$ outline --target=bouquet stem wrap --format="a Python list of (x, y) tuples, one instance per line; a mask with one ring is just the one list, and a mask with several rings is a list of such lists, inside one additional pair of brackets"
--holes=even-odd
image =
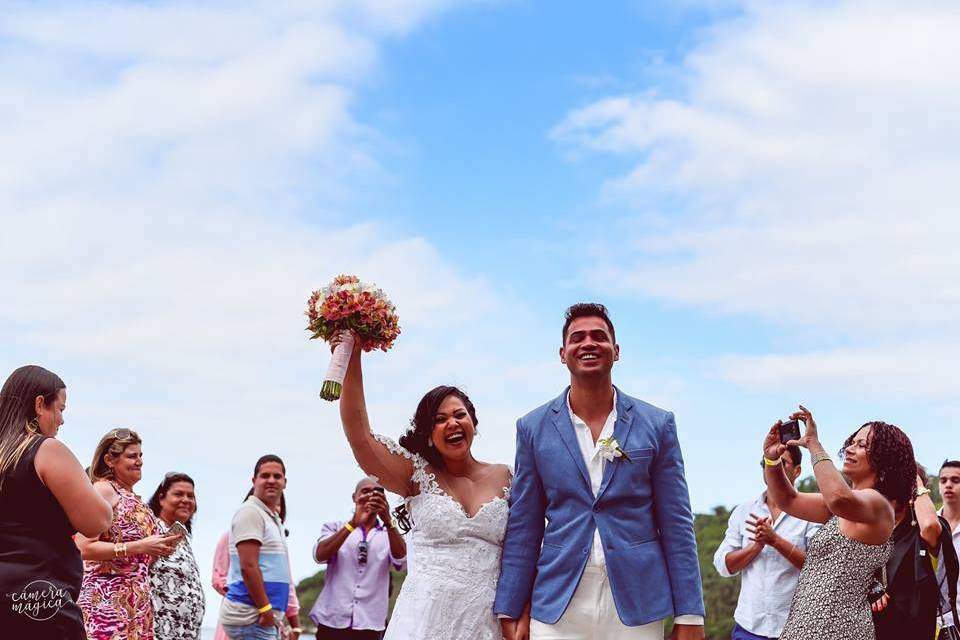
[(319, 339), (330, 342), (336, 335), (341, 335), (341, 341), (335, 349), (320, 394), (323, 399), (330, 401), (339, 399), (348, 365), (357, 340), (362, 351), (389, 350), (400, 333), (399, 320), (394, 306), (382, 290), (370, 283), (361, 282), (355, 275), (340, 275), (327, 286), (312, 293), (308, 301), (306, 314), (309, 319), (308, 330), (312, 339)]
[(342, 386), (354, 347), (354, 338), (350, 332), (345, 331), (341, 333), (342, 341), (334, 349), (320, 393), (320, 397), (325, 400), (332, 401), (338, 400), (341, 396)]

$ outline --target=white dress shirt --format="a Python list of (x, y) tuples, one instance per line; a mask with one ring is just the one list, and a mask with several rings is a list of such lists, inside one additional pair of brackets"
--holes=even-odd
[[(734, 619), (745, 630), (756, 635), (772, 638), (778, 638), (783, 631), (797, 585), (800, 572), (789, 560), (767, 544), (755, 559), (741, 570), (741, 588)], [(726, 567), (726, 556), (731, 552), (751, 546), (753, 535), (747, 529), (747, 520), (750, 514), (770, 518), (771, 514), (766, 501), (766, 492), (757, 499), (737, 506), (729, 517), (727, 530), (723, 541), (714, 556), (714, 565), (720, 575), (726, 577), (734, 576)], [(802, 520), (782, 512), (772, 526), (776, 533), (805, 553), (810, 540), (823, 525)]]
[[(602, 482), (606, 459), (602, 454), (602, 447), (600, 441), (613, 436), (614, 428), (618, 416), (617, 411), (617, 394), (614, 390), (612, 410), (607, 417), (596, 441), (594, 439), (589, 425), (575, 414), (570, 403), (569, 391), (566, 400), (570, 419), (573, 425), (579, 446), (589, 475), (594, 496), (598, 494)], [(597, 527), (586, 566), (606, 568), (606, 564), (599, 529)], [(675, 618), (675, 624), (698, 625), (704, 625), (704, 617), (697, 615), (680, 615)], [(622, 460), (614, 464), (625, 464)]]
[[(941, 588), (942, 598), (942, 602), (948, 602), (949, 598), (945, 572), (945, 564), (937, 561), (936, 574), (937, 581)], [(960, 557), (960, 524), (952, 532), (952, 539), (955, 550)], [(944, 612), (943, 617), (943, 627), (955, 623), (955, 617), (953, 612)], [(937, 512), (939, 516), (943, 516), (943, 507)]]

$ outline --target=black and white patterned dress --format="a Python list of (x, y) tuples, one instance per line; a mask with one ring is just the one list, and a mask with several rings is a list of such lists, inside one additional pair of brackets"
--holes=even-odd
[[(150, 579), (151, 595), (154, 612), (154, 640), (200, 640), (205, 607), (205, 598), (199, 570), (190, 545), (190, 538), (186, 537), (177, 547), (176, 551), (167, 558), (158, 558), (150, 567)], [(168, 529), (163, 521), (157, 519), (162, 533)]]
[(891, 551), (891, 544), (872, 545), (850, 539), (840, 532), (838, 518), (834, 515), (810, 541), (806, 558), (781, 640), (875, 640), (875, 631), (867, 596), (875, 571), (886, 563)]

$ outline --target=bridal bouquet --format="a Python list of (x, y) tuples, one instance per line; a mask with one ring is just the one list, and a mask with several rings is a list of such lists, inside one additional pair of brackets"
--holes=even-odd
[[(395, 307), (381, 290), (372, 284), (362, 282), (354, 275), (340, 275), (329, 285), (315, 292), (310, 296), (306, 314), (310, 320), (307, 329), (312, 333), (311, 339), (319, 338), (328, 341), (340, 331), (351, 330), (357, 333), (363, 351), (378, 349), (385, 351), (391, 348), (400, 331)], [(353, 347), (353, 336), (348, 334), (347, 338), (335, 348), (320, 394), (323, 399), (331, 401), (339, 399), (345, 374)]]

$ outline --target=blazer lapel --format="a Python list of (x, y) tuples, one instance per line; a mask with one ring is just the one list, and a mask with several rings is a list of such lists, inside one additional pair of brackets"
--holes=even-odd
[[(613, 436), (619, 444), (622, 449), (626, 450), (626, 444), (634, 422), (633, 403), (617, 389), (617, 420), (614, 426)], [(601, 497), (621, 465), (631, 463), (623, 459), (616, 459), (605, 463), (604, 471), (601, 484), (596, 497), (597, 501)]]
[(592, 493), (592, 486), (586, 466), (569, 414), (566, 398), (569, 389), (566, 389), (551, 407), (553, 414), (553, 423), (572, 458), (584, 481), (588, 490)]

